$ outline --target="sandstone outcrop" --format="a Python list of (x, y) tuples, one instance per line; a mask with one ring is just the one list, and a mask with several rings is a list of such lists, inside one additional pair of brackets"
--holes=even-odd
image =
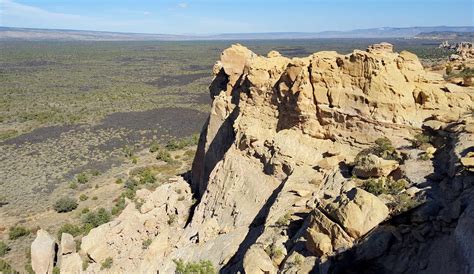
[[(380, 272), (439, 273), (451, 267), (452, 272), (473, 271), (472, 266), (466, 263), (472, 256), (472, 247), (465, 244), (471, 220), (466, 208), (471, 205), (473, 178), (461, 160), (474, 145), (472, 113), (468, 109), (473, 105), (474, 93), (471, 87), (462, 87), (454, 92), (446, 89), (446, 83), (441, 76), (425, 71), (415, 54), (407, 52), (395, 53), (391, 45), (384, 43), (344, 55), (329, 51), (315, 53), (305, 58), (287, 58), (276, 52), (270, 52), (266, 57), (257, 55), (241, 45), (234, 45), (224, 51), (213, 69), (215, 77), (209, 89), (213, 100), (209, 117), (202, 131), (193, 165), (190, 185), (182, 179), (161, 185), (153, 192), (142, 191), (138, 194), (145, 202), (138, 210), (132, 202), (116, 220), (93, 229), (82, 241), (81, 249), (92, 261), (87, 271), (100, 271), (100, 263), (107, 257), (114, 257), (112, 272), (124, 272), (133, 269), (141, 273), (173, 273), (178, 259), (188, 262), (210, 261), (214, 267), (224, 273), (244, 272), (249, 273), (344, 273), (353, 265), (352, 271), (364, 270), (364, 266), (371, 265)], [(370, 168), (352, 165), (357, 155), (372, 146), (379, 137), (386, 137), (404, 157), (388, 159), (373, 155)], [(419, 157), (426, 152), (410, 143), (422, 131), (433, 136), (432, 158)], [(377, 177), (394, 181), (393, 186), (368, 186), (367, 180), (352, 178), (353, 173), (362, 178)], [(145, 251), (142, 242), (150, 238), (153, 242)], [(194, 207), (191, 190), (198, 199)], [(412, 263), (413, 253), (421, 260)], [(407, 184), (397, 183), (399, 179), (407, 180)]]
[(56, 251), (57, 245), (55, 240), (46, 230), (41, 229), (37, 231), (37, 235), (31, 246), (31, 261), (32, 269), (38, 274), (42, 274), (46, 273), (50, 274), (53, 273), (53, 269), (55, 261), (56, 255)]

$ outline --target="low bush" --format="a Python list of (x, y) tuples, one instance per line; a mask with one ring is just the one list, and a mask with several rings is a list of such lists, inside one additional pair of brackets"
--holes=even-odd
[(86, 201), (89, 197), (87, 195), (83, 194), (81, 194), (79, 198), (80, 201)]
[(156, 141), (152, 142), (152, 143), (149, 150), (150, 153), (154, 153), (157, 152), (157, 151), (162, 149), (161, 145), (157, 142)]
[(405, 212), (415, 207), (420, 203), (417, 199), (410, 197), (407, 193), (403, 193), (395, 197), (395, 201), (390, 206), (395, 214), (397, 214)]
[(394, 180), (391, 178), (380, 178), (378, 179), (370, 179), (365, 181), (362, 186), (363, 189), (377, 196), (383, 194), (387, 194), (396, 195), (405, 190), (409, 183), (404, 179)]
[(208, 260), (202, 260), (198, 262), (185, 262), (184, 260), (180, 259), (178, 260), (173, 260), (173, 261), (176, 265), (176, 273), (181, 274), (212, 274), (216, 273), (216, 271), (214, 267), (210, 261)]
[(15, 271), (14, 270), (11, 266), (12, 265), (8, 264), (5, 260), (0, 259), (0, 273), (6, 273), (4, 274), (15, 273), (19, 273)]
[(146, 239), (148, 240), (144, 240), (142, 243), (142, 248), (144, 249), (148, 249), (148, 248), (152, 243), (152, 239)]
[(11, 227), (9, 231), (9, 238), (10, 240), (14, 240), (24, 236), (26, 236), (30, 234), (30, 230), (27, 229), (27, 228), (20, 226), (14, 226), (16, 227)]
[(431, 141), (431, 137), (427, 135), (421, 133), (414, 136), (414, 139), (410, 140), (414, 148), (420, 148), (425, 145), (429, 144)]
[(156, 159), (159, 160), (163, 161), (167, 163), (171, 163), (173, 160), (170, 153), (167, 151), (163, 149), (159, 149), (157, 153)]
[(166, 148), (170, 150), (179, 150), (192, 145), (197, 145), (199, 141), (199, 134), (195, 134), (189, 137), (178, 139), (173, 139), (169, 140), (167, 144), (166, 143)]
[(152, 174), (151, 169), (147, 168), (144, 168), (138, 175), (140, 185), (141, 184), (152, 184), (156, 182), (156, 179), (154, 175)]
[(0, 198), (0, 208), (3, 206), (8, 204), (7, 198), (5, 196), (1, 195)]
[(82, 228), (77, 225), (66, 223), (67, 224), (63, 224), (57, 233), (57, 238), (60, 239), (61, 239), (61, 237), (62, 233), (66, 233), (70, 234), (75, 237), (79, 235), (83, 232)]
[(383, 137), (382, 137), (375, 140), (375, 144), (374, 145), (359, 152), (355, 159), (355, 163), (357, 164), (358, 162), (363, 160), (363, 158), (370, 154), (372, 154), (384, 159), (389, 160), (395, 160), (400, 162), (402, 161), (402, 157), (400, 155), (396, 150), (389, 138)]
[(110, 221), (111, 219), (111, 215), (106, 209), (102, 208), (101, 208), (94, 212), (90, 212), (84, 215), (82, 219), (83, 225), (83, 231), (84, 231), (86, 235), (91, 229), (99, 226)]
[(10, 250), (10, 248), (5, 242), (1, 241), (0, 242), (0, 257), (2, 257), (7, 254)]
[(113, 263), (113, 258), (109, 257), (107, 257), (101, 264), (101, 270), (108, 269), (110, 269), (112, 267)]
[(56, 202), (53, 206), (54, 210), (59, 213), (69, 212), (77, 208), (78, 204), (76, 200), (74, 198), (64, 197), (60, 199), (56, 201)]
[(81, 173), (77, 175), (76, 179), (78, 183), (83, 184), (87, 183), (89, 179), (88, 178), (88, 177), (86, 173)]
[(362, 187), (364, 190), (377, 196), (382, 194), (386, 191), (385, 188), (384, 183), (382, 179), (369, 179), (363, 183)]
[(276, 223), (277, 226), (285, 226), (289, 225), (291, 217), (291, 214), (287, 212), (287, 213), (278, 219)]
[(112, 209), (111, 212), (112, 215), (119, 215), (125, 208), (125, 200), (124, 196), (120, 196), (118, 199), (118, 200)]
[(270, 258), (275, 259), (282, 257), (284, 254), (283, 250), (279, 247), (273, 243), (271, 244), (265, 248), (265, 251)]

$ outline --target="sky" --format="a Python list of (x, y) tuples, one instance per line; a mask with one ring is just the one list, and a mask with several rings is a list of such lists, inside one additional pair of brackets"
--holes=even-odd
[(270, 1), (246, 0), (85, 0), (0, 0), (0, 26), (36, 28), (70, 29), (144, 33), (183, 34), (251, 33), (260, 32), (316, 32), (330, 30), (346, 30), (385, 27), (437, 26), (443, 25), (452, 26), (474, 26), (473, 17), (474, 13), (473, 0), (276, 0)]

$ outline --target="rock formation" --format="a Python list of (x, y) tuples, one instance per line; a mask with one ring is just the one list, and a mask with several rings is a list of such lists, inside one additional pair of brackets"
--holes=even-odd
[(57, 247), (56, 241), (54, 239), (47, 231), (41, 229), (37, 231), (37, 236), (31, 246), (31, 261), (32, 269), (38, 274), (49, 274), (53, 273), (53, 268), (55, 263)]
[[(111, 272), (172, 273), (176, 266), (175, 259), (190, 262), (208, 260), (223, 273), (296, 273), (389, 272), (463, 273), (474, 272), (473, 224), (474, 201), (471, 153), (474, 149), (472, 108), (474, 99), (474, 89), (465, 87), (452, 92), (440, 75), (424, 71), (416, 55), (408, 52), (394, 53), (391, 45), (384, 43), (343, 55), (329, 51), (319, 52), (305, 58), (287, 58), (272, 50), (267, 57), (257, 55), (241, 45), (235, 45), (225, 50), (213, 70), (215, 76), (209, 90), (213, 100), (210, 115), (203, 129), (193, 165), (191, 184), (181, 179), (162, 185), (153, 192), (142, 191), (138, 195), (147, 202), (137, 209), (132, 202), (116, 220), (93, 229), (82, 241), (81, 250), (92, 260), (86, 271), (100, 271), (100, 263), (108, 257), (114, 258)], [(432, 145), (413, 145), (422, 132), (430, 136)], [(373, 146), (382, 137), (388, 138), (382, 150)], [(148, 239), (153, 241), (147, 249), (143, 249), (142, 242)], [(191, 189), (198, 202), (193, 206)], [(368, 161), (359, 161), (363, 155)]]

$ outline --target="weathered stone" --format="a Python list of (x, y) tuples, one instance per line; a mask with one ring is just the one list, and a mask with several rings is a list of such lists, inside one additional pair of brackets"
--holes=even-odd
[(386, 205), (377, 197), (359, 188), (355, 188), (347, 192), (327, 204), (325, 208), (332, 217), (344, 228), (347, 233), (353, 237), (359, 237), (365, 234), (388, 217), (389, 211)]
[(332, 245), (331, 240), (328, 235), (318, 232), (312, 229), (309, 229), (307, 233), (308, 233), (306, 244), (306, 248), (316, 256), (320, 257), (329, 253), (332, 252)]
[(56, 254), (56, 243), (54, 239), (46, 230), (41, 229), (37, 231), (37, 235), (31, 246), (31, 261), (32, 269), (38, 274), (42, 274), (46, 273), (50, 274), (53, 273), (54, 261)]
[(63, 255), (72, 253), (76, 252), (76, 244), (73, 236), (67, 233), (62, 233), (61, 237), (60, 248), (60, 255)]
[(61, 273), (80, 273), (83, 269), (82, 260), (79, 254), (77, 253), (70, 253), (72, 254), (63, 255), (61, 259), (60, 272)]

